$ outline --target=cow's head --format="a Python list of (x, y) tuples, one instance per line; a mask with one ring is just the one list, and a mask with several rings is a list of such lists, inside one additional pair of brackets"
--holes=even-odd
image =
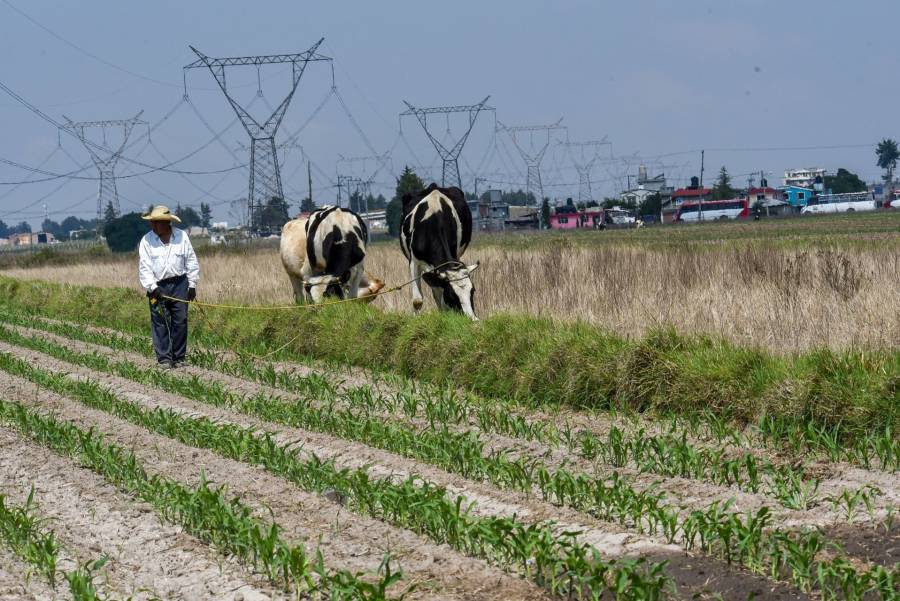
[(461, 312), (473, 320), (478, 321), (474, 306), (474, 297), (475, 289), (470, 275), (479, 267), (480, 263), (476, 263), (468, 266), (460, 263), (451, 265), (432, 273), (426, 282), (433, 286), (439, 286), (442, 290), (444, 304), (447, 308)]
[(340, 278), (335, 275), (322, 275), (309, 277), (304, 284), (306, 290), (315, 304), (321, 302), (326, 295), (335, 296), (342, 299), (345, 297), (344, 288)]

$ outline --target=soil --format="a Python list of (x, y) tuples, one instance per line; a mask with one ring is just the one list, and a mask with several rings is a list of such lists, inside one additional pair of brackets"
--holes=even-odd
[[(47, 519), (59, 542), (80, 566), (106, 555), (110, 559), (97, 575), (94, 583), (102, 594), (119, 598), (132, 598), (136, 601), (158, 598), (182, 601), (231, 599), (239, 593), (246, 600), (291, 599), (231, 562), (215, 556), (207, 546), (171, 525), (161, 523), (148, 505), (119, 492), (96, 474), (8, 430), (0, 428), (0, 490), (14, 502), (25, 503), (32, 486), (38, 514)], [(75, 562), (70, 559), (59, 564), (61, 570), (75, 569)]]
[(4, 547), (0, 547), (0, 598), (4, 601), (69, 601), (71, 597), (65, 584), (59, 586), (59, 590), (54, 591), (46, 581), (39, 574), (31, 574), (27, 565), (22, 562)]

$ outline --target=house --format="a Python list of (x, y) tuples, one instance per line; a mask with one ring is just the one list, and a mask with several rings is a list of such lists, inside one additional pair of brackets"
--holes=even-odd
[(821, 168), (804, 168), (800, 169), (795, 169), (785, 170), (784, 175), (784, 187), (794, 187), (815, 189), (816, 184), (822, 185), (826, 174), (826, 170)]
[(583, 229), (595, 229), (600, 227), (604, 222), (605, 215), (603, 210), (598, 208), (594, 208), (583, 211), (578, 211), (572, 212), (568, 211), (554, 214), (550, 216), (550, 228), (560, 230)]
[[(712, 199), (712, 188), (701, 188), (697, 185), (693, 184), (686, 188), (681, 188), (673, 190), (669, 202), (663, 204), (662, 209), (662, 215), (663, 223), (672, 223), (679, 207), (686, 202), (690, 202), (707, 201)], [(696, 181), (696, 177), (691, 179)]]
[(12, 246), (25, 246), (55, 243), (55, 238), (53, 234), (48, 232), (35, 232), (33, 233), (20, 233), (14, 234), (8, 237), (9, 243)]
[(811, 187), (793, 186), (784, 186), (778, 189), (782, 196), (783, 200), (797, 211), (801, 208), (807, 206), (811, 198), (815, 195), (815, 191)]
[(540, 221), (540, 208), (531, 206), (518, 206), (510, 205), (508, 208), (508, 216), (505, 221), (505, 227), (508, 229), (538, 229)]
[(655, 194), (659, 194), (663, 205), (667, 204), (671, 197), (674, 188), (667, 185), (666, 179), (664, 174), (660, 174), (653, 177), (648, 177), (646, 166), (640, 165), (638, 170), (637, 187), (620, 193), (620, 199), (623, 203), (628, 204), (640, 205), (649, 197)]

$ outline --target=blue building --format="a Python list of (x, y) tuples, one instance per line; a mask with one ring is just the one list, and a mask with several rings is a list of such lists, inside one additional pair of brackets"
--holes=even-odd
[(806, 206), (811, 198), (815, 195), (815, 191), (811, 188), (807, 188), (798, 186), (788, 185), (778, 189), (784, 199), (790, 206), (798, 209)]

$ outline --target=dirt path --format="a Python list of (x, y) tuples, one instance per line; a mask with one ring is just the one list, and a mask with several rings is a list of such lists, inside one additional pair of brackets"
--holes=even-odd
[(4, 547), (0, 545), (0, 600), (7, 601), (68, 601), (72, 598), (64, 583), (55, 592), (42, 577), (36, 574), (30, 575), (28, 566), (23, 563)]
[[(208, 547), (171, 525), (161, 523), (150, 507), (119, 492), (100, 476), (4, 428), (0, 428), (0, 487), (15, 503), (24, 503), (33, 484), (38, 513), (52, 521), (51, 526), (63, 547), (73, 553), (80, 565), (107, 555), (110, 559), (94, 580), (104, 594), (119, 598), (132, 598), (136, 601), (158, 598), (183, 601), (233, 599), (237, 594), (247, 601), (290, 599), (233, 563), (218, 556)], [(62, 570), (75, 569), (72, 561), (59, 564)]]
[[(714, 501), (725, 502), (733, 498), (735, 511), (754, 511), (765, 505), (770, 506), (776, 516), (788, 526), (816, 526), (842, 521), (842, 512), (823, 502), (808, 511), (787, 510), (768, 494), (744, 492), (737, 487), (714, 484), (706, 480), (663, 476), (638, 470), (632, 467), (614, 467), (583, 459), (562, 448), (551, 448), (543, 444), (479, 431), (480, 437), (486, 442), (487, 450), (512, 450), (511, 456), (538, 457), (550, 468), (566, 467), (570, 471), (585, 473), (601, 478), (611, 477), (614, 472), (626, 477), (639, 489), (654, 488), (665, 492), (672, 503), (690, 510), (704, 508)], [(894, 474), (864, 470), (841, 462), (827, 465), (832, 476), (821, 480), (818, 493), (819, 499), (840, 495), (846, 489), (854, 491), (865, 486), (874, 486), (883, 493), (875, 499), (874, 508), (883, 516), (887, 507), (900, 505), (900, 483)], [(216, 382), (239, 394), (263, 394), (278, 398), (298, 398), (284, 391), (195, 366), (186, 366), (182, 372), (206, 381)], [(347, 447), (341, 460), (354, 467), (360, 467), (367, 462), (353, 460), (363, 456), (396, 472), (410, 473), (409, 460), (361, 444), (343, 442)], [(83, 352), (96, 352), (113, 359), (123, 358), (145, 367), (153, 367), (153, 360), (138, 354), (118, 351), (107, 347), (73, 340), (27, 328), (14, 328), (25, 335), (39, 333), (58, 344)], [(470, 497), (483, 498), (489, 494), (480, 486), (415, 462), (414, 470), (418, 473), (428, 472), (428, 477), (455, 491), (468, 490)], [(83, 375), (97, 378), (125, 394), (140, 393), (147, 390), (143, 385), (80, 368), (75, 368)], [(191, 411), (214, 412), (218, 419), (238, 419), (271, 430), (286, 430), (283, 426), (265, 423), (193, 402)], [(306, 438), (319, 437), (324, 447), (333, 447), (337, 439), (304, 431), (297, 431)], [(156, 398), (163, 400), (184, 399), (156, 393)], [(316, 450), (334, 458), (327, 448)], [(0, 343), (0, 348), (16, 349)], [(402, 418), (396, 421), (410, 422)], [(519, 515), (534, 515), (530, 512)]]
[(303, 492), (293, 485), (258, 468), (220, 457), (212, 452), (187, 446), (150, 432), (104, 413), (87, 408), (72, 400), (37, 388), (30, 383), (2, 372), (0, 376), (0, 395), (55, 414), (84, 428), (94, 427), (111, 441), (132, 449), (150, 473), (158, 473), (192, 486), (199, 484), (202, 471), (211, 483), (224, 484), (254, 510), (258, 518), (266, 522), (273, 520), (283, 528), (285, 538), (306, 544), (311, 551), (319, 540), (328, 567), (348, 569), (353, 572), (375, 572), (385, 553), (389, 552), (406, 573), (404, 581), (423, 583), (409, 599), (546, 599), (545, 594), (533, 586), (475, 559), (462, 556), (446, 545), (436, 545), (405, 530), (394, 528), (377, 520), (361, 517), (343, 510), (325, 498)]

